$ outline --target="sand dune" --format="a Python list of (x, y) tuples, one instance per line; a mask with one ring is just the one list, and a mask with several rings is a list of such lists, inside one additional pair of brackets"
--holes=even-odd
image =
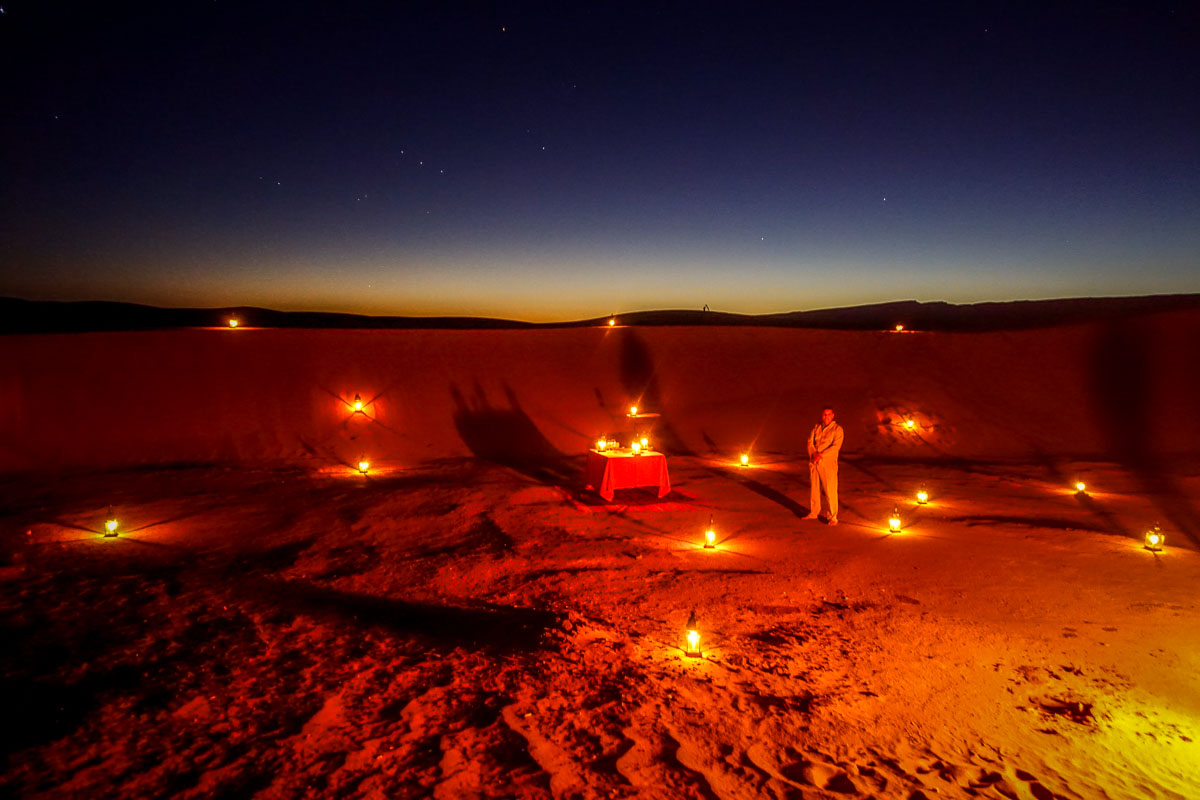
[[(1192, 798), (1200, 796), (1200, 695), (1196, 687), (1200, 565), (1198, 314), (1176, 312), (1049, 329), (970, 334), (691, 327), (480, 331), (191, 330), (6, 336), (0, 360), (0, 562), (5, 764), (0, 793), (21, 797), (833, 797)], [(582, 487), (583, 454), (595, 436), (646, 430), (671, 461), (672, 494), (626, 491), (609, 504)], [(809, 497), (802, 439), (826, 402), (846, 426), (840, 526), (803, 521)], [(682, 656), (683, 625), (693, 611), (702, 629), (703, 657)], [(1155, 519), (1169, 532), (1166, 552), (1143, 550), (1140, 534)], [(714, 551), (698, 546), (710, 515), (720, 535)], [(111, 506), (122, 527), (116, 539), (98, 535)], [(904, 530), (889, 536), (883, 519), (899, 507)], [(350, 467), (364, 453), (374, 462), (366, 477)], [(932, 488), (929, 506), (912, 501), (919, 484)], [(628, 419), (628, 403), (659, 416)], [(733, 463), (749, 447), (752, 467)]]

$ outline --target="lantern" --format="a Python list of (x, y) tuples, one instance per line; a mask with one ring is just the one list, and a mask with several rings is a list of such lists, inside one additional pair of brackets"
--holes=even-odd
[(107, 518), (104, 527), (104, 537), (117, 537), (119, 524), (114, 513), (111, 505), (108, 510)]
[(641, 454), (641, 443), (638, 441), (634, 441), (631, 445), (632, 454), (636, 456)]
[(1145, 533), (1145, 548), (1153, 552), (1161, 552), (1165, 544), (1165, 535), (1157, 522)]
[(361, 474), (366, 475), (368, 472), (370, 465), (369, 461), (364, 457), (358, 463), (358, 468)]
[(910, 418), (905, 420), (904, 424), (906, 429), (913, 430), (915, 426), (915, 421)]
[(605, 438), (597, 439), (596, 446), (596, 450), (602, 452), (606, 449), (607, 444), (607, 440)]
[(705, 538), (704, 549), (715, 549), (715, 531), (713, 525), (713, 519), (711, 514), (710, 519), (705, 532)]
[(636, 416), (638, 412), (638, 407), (635, 405), (630, 407), (629, 416)]
[(640, 444), (643, 449), (649, 449), (649, 441), (647, 437), (642, 437), (640, 440)]
[(610, 318), (608, 322), (609, 327), (615, 326), (615, 318)]
[(700, 637), (694, 609), (690, 615), (686, 625), (686, 637), (685, 656), (697, 658), (702, 656), (700, 648)]
[(917, 502), (922, 505), (927, 504), (929, 496), (925, 485), (922, 485), (918, 491), (916, 495)]
[(353, 408), (356, 413), (361, 413), (363, 410), (364, 404), (359, 394), (356, 393), (352, 404)]
[(893, 533), (899, 533), (901, 530), (901, 522), (900, 513), (897, 506), (894, 509), (888, 521), (890, 531)]
[(239, 321), (235, 318), (230, 318), (228, 321), (228, 326), (231, 328), (238, 328)]
[(895, 327), (895, 331), (898, 332), (903, 332), (904, 330), (904, 325), (902, 324), (897, 324)]
[(740, 465), (743, 467), (748, 466), (749, 458), (748, 454), (742, 454), (740, 457)]
[(1086, 494), (1086, 484), (1082, 481), (1077, 481), (1074, 485), (1077, 493), (1082, 494)]

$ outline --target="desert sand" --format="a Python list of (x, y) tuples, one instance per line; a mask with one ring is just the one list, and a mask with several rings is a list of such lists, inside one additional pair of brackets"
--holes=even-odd
[[(26, 797), (831, 797), (1200, 798), (1200, 618), (1195, 587), (1200, 585), (1200, 314), (1177, 312), (1034, 330), (964, 333), (634, 327), (483, 331), (222, 329), (5, 336), (0, 353), (0, 512), (5, 760), (0, 793)], [(623, 439), (645, 432), (668, 457), (673, 491), (623, 490), (608, 504), (582, 485), (585, 452), (600, 434)], [(827, 403), (845, 428), (841, 525), (807, 521), (809, 484), (803, 439)], [(684, 624), (695, 612), (703, 655), (684, 655)], [(1157, 521), (1168, 536), (1163, 552), (1145, 550), (1142, 533)], [(710, 515), (719, 537), (716, 549), (699, 546)], [(892, 508), (901, 510), (902, 531), (886, 530)], [(112, 508), (120, 535), (100, 535)], [(629, 403), (660, 416), (629, 420)]]

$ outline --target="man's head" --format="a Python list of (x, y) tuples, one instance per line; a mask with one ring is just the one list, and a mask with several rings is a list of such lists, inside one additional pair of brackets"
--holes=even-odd
[(822, 421), (825, 426), (833, 422), (835, 415), (833, 409), (829, 407), (825, 407), (822, 413)]

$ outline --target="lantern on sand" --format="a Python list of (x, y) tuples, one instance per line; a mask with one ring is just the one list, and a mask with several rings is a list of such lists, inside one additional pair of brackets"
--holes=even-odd
[(888, 521), (890, 531), (893, 533), (897, 533), (901, 531), (901, 522), (900, 513), (897, 506), (895, 507)]
[(903, 332), (904, 330), (904, 325), (902, 324), (897, 324), (895, 327), (895, 331), (898, 332)]
[(701, 657), (700, 642), (700, 637), (695, 613), (693, 609), (686, 624), (686, 637), (685, 654), (689, 657)]
[(611, 327), (615, 326), (615, 318), (610, 318), (607, 324)]
[(1153, 552), (1161, 552), (1165, 544), (1165, 535), (1157, 522), (1145, 532), (1145, 548)]
[(104, 537), (118, 537), (118, 522), (111, 506), (110, 505), (108, 512), (104, 528)]
[(928, 492), (925, 485), (923, 483), (922, 485), (916, 494), (917, 503), (922, 505), (927, 504), (929, 497)]
[(635, 405), (630, 407), (629, 416), (636, 416), (638, 412), (638, 407)]
[(240, 322), (235, 318), (230, 318), (228, 321), (228, 326), (231, 328), (237, 328)]
[(915, 427), (915, 422), (912, 418), (905, 419), (904, 425), (907, 430), (913, 430)]
[(370, 466), (370, 462), (363, 456), (358, 463), (358, 469), (362, 475), (366, 475), (368, 472)]
[(749, 465), (749, 458), (748, 454), (742, 454), (740, 457), (740, 465), (744, 467)]
[(715, 548), (715, 531), (713, 525), (713, 518), (710, 514), (710, 519), (707, 527), (705, 531), (705, 538), (704, 549), (711, 549)]
[(359, 394), (356, 393), (353, 400), (352, 405), (353, 408), (356, 413), (361, 413), (364, 407), (364, 403)]
[(1082, 481), (1077, 481), (1074, 485), (1075, 489), (1078, 494), (1086, 494), (1086, 483)]

